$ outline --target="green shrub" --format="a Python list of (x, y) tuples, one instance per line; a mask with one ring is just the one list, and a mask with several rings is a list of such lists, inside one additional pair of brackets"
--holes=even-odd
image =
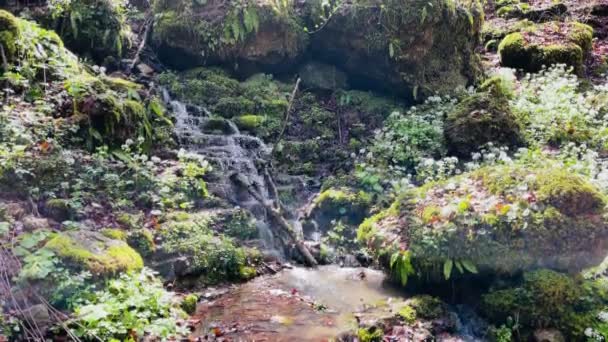
[(122, 274), (119, 278), (108, 281), (104, 288), (92, 294), (92, 298), (85, 300), (84, 304), (77, 306), (74, 311), (76, 317), (68, 321), (68, 325), (75, 335), (85, 339), (101, 339), (105, 341), (118, 340), (139, 340), (148, 335), (162, 339), (176, 338), (188, 334), (187, 329), (179, 325), (177, 321), (180, 317), (180, 310), (173, 307), (172, 293), (166, 291), (151, 271), (144, 269), (140, 273)]

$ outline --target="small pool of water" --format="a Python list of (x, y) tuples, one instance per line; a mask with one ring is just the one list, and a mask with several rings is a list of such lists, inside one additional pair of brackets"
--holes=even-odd
[(357, 312), (402, 295), (399, 291), (385, 282), (385, 275), (379, 271), (362, 268), (342, 268), (332, 265), (313, 269), (297, 268), (285, 270), (274, 276), (261, 277), (242, 285), (214, 301), (200, 304), (197, 313), (201, 323), (194, 333), (194, 337), (221, 336), (233, 340), (280, 341), (322, 341), (330, 339), (357, 326), (352, 312)]

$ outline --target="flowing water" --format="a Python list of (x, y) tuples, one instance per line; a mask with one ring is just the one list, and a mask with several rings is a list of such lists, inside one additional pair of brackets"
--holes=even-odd
[(331, 339), (342, 333), (356, 328), (356, 322), (353, 313), (364, 311), (394, 297), (400, 296), (399, 291), (385, 283), (383, 272), (361, 268), (342, 268), (332, 265), (313, 269), (297, 268), (283, 271), (276, 275), (258, 278), (237, 288), (226, 295), (214, 301), (201, 303), (197, 314), (201, 319), (202, 323), (193, 336), (204, 336), (218, 333), (231, 339), (278, 341), (321, 341)]
[[(260, 277), (236, 287), (215, 300), (201, 302), (196, 314), (201, 321), (192, 337), (199, 338), (256, 341), (323, 341), (332, 339), (343, 333), (357, 328), (356, 318), (365, 315), (393, 317), (405, 299), (404, 293), (385, 282), (385, 275), (380, 271), (363, 268), (343, 268), (333, 265), (314, 269), (296, 268), (282, 271), (276, 275)], [(269, 190), (272, 179), (267, 167), (270, 150), (259, 138), (242, 133), (232, 121), (214, 117), (205, 108), (187, 105), (172, 99), (165, 92), (165, 101), (171, 106), (176, 120), (175, 131), (181, 146), (189, 152), (198, 154), (210, 161), (214, 168), (207, 182), (210, 191), (217, 196), (250, 210), (258, 217), (258, 228), (266, 253), (277, 254), (274, 237), (265, 220), (264, 206), (249, 193), (252, 188), (265, 201), (273, 200)], [(468, 336), (475, 330), (475, 320), (471, 318), (460, 319), (459, 331)], [(476, 341), (472, 337), (458, 337), (448, 341)], [(464, 307), (464, 316), (468, 313)]]
[(221, 118), (212, 117), (210, 112), (204, 107), (188, 105), (176, 100), (172, 100), (167, 92), (163, 92), (164, 100), (171, 106), (175, 119), (174, 130), (181, 147), (191, 153), (195, 153), (202, 156), (212, 164), (213, 170), (206, 181), (209, 191), (217, 196), (249, 210), (259, 219), (257, 225), (260, 238), (265, 249), (269, 254), (280, 255), (273, 234), (264, 219), (265, 213), (263, 206), (258, 200), (251, 196), (250, 190), (256, 191), (265, 201), (271, 200), (268, 185), (270, 175), (266, 172), (270, 151), (261, 139), (247, 134), (242, 134), (234, 122)]

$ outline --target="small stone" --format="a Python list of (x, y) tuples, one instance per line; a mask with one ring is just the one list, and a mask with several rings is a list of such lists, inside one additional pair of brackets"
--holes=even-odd
[(154, 69), (148, 65), (144, 63), (141, 63), (137, 65), (137, 68), (142, 75), (148, 76), (152, 75), (154, 73)]
[(24, 230), (28, 232), (31, 232), (43, 229), (49, 228), (49, 224), (48, 219), (44, 218), (38, 218), (30, 215), (23, 218), (22, 221)]

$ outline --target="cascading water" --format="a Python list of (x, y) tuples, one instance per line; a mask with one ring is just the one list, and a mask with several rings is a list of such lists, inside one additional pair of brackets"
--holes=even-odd
[(175, 118), (174, 130), (180, 146), (189, 152), (199, 154), (211, 163), (213, 169), (207, 180), (209, 191), (215, 195), (252, 212), (258, 220), (257, 225), (261, 241), (267, 251), (276, 254), (276, 244), (273, 234), (265, 220), (265, 210), (263, 204), (251, 194), (251, 190), (259, 195), (263, 201), (272, 201), (268, 184), (270, 176), (266, 169), (271, 151), (262, 140), (256, 137), (241, 133), (237, 126), (232, 121), (222, 118), (212, 117), (210, 111), (203, 107), (188, 105), (176, 100), (172, 100), (165, 90), (163, 94), (165, 102), (169, 104)]

